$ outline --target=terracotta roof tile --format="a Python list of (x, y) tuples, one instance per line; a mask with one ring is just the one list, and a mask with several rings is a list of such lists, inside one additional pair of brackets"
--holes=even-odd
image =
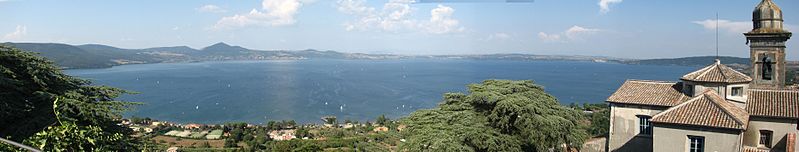
[(753, 89), (749, 89), (748, 92), (747, 105), (746, 109), (751, 115), (756, 116), (776, 117), (783, 118), (799, 118), (799, 90), (769, 90)]
[(755, 147), (748, 146), (744, 146), (744, 148), (743, 152), (769, 152), (769, 149), (762, 149)]
[(687, 74), (682, 77), (681, 80), (693, 81), (698, 82), (712, 82), (735, 83), (747, 83), (752, 81), (752, 78), (725, 65), (721, 64), (719, 60), (716, 60), (716, 62), (703, 68), (693, 72)]
[(713, 90), (709, 89), (701, 94), (679, 105), (673, 107), (652, 117), (652, 122), (690, 125), (714, 127), (719, 128), (742, 129), (746, 129), (750, 115), (743, 109), (736, 106), (729, 101), (726, 101)]
[(620, 88), (607, 99), (608, 102), (615, 103), (637, 104), (642, 105), (669, 106), (673, 106), (681, 103), (690, 97), (682, 93), (682, 84), (675, 82), (640, 80), (627, 80)]

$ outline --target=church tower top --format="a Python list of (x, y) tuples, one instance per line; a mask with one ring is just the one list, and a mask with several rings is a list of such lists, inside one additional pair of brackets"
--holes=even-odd
[(783, 15), (781, 9), (771, 0), (762, 0), (755, 8), (753, 12), (753, 30), (749, 33), (783, 33), (788, 32), (783, 29)]
[(755, 8), (753, 12), (753, 30), (744, 34), (750, 47), (750, 61), (752, 66), (751, 71), (753, 80), (750, 86), (756, 88), (779, 89), (784, 88), (786, 79), (785, 56), (786, 41), (791, 38), (792, 33), (783, 29), (783, 15), (781, 9), (771, 0), (762, 0)]

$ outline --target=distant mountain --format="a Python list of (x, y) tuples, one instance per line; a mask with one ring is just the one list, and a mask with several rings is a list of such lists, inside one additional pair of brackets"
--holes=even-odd
[[(630, 60), (621, 62), (621, 63), (630, 64), (657, 65), (666, 65), (689, 66), (705, 66), (711, 64), (715, 62), (716, 56), (699, 56), (697, 57), (670, 58), (664, 59), (652, 59)], [(719, 58), (723, 64), (728, 65), (736, 65), (749, 66), (750, 62), (749, 58), (734, 57), (724, 56), (719, 57)]]
[[(40, 53), (64, 68), (105, 68), (117, 65), (150, 63), (173, 62), (225, 61), (230, 60), (290, 60), (313, 59), (361, 59), (370, 60), (393, 59), (459, 59), (482, 60), (555, 60), (601, 62), (610, 62), (626, 64), (661, 65), (696, 66), (703, 66), (713, 63), (716, 56), (707, 56), (661, 59), (631, 59), (597, 56), (565, 55), (504, 54), (458, 55), (402, 55), (380, 54), (347, 53), (332, 51), (322, 51), (310, 49), (306, 50), (255, 50), (220, 42), (201, 49), (196, 49), (184, 46), (159, 47), (139, 49), (127, 49), (98, 44), (72, 45), (53, 43), (2, 43), (17, 47), (21, 49)], [(748, 67), (749, 59), (736, 57), (720, 57), (723, 63), (737, 69), (742, 70)]]
[(116, 65), (113, 61), (111, 56), (106, 53), (99, 53), (92, 51), (87, 51), (71, 45), (52, 43), (2, 43), (6, 45), (10, 45), (24, 50), (36, 52), (60, 65), (65, 68), (102, 68), (109, 67)]
[(266, 51), (249, 49), (220, 42), (198, 50), (185, 46), (160, 47), (140, 49), (127, 49), (98, 44), (72, 45), (53, 43), (4, 43), (24, 50), (37, 52), (44, 56), (53, 60), (62, 67), (67, 69), (74, 68), (106, 68), (117, 65), (150, 63), (173, 62), (223, 61), (226, 60), (294, 60), (318, 58), (337, 59), (377, 59), (400, 58), (405, 58), (408, 56), (390, 55), (376, 55), (353, 53), (344, 53), (333, 51), (301, 50), (288, 50)]
[(436, 58), (459, 59), (489, 60), (526, 60), (551, 61), (555, 60), (566, 61), (578, 61), (601, 62), (619, 62), (626, 61), (631, 59), (616, 58), (612, 57), (596, 56), (570, 55), (544, 55), (524, 54), (513, 53), (509, 54), (491, 54), (469, 55), (442, 55), (430, 56)]
[(248, 49), (238, 46), (232, 46), (222, 42), (220, 42), (204, 48), (200, 51), (209, 52), (245, 52), (250, 51), (252, 50)]

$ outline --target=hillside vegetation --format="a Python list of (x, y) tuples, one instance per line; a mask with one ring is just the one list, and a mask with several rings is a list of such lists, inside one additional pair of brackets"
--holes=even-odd
[[(117, 125), (118, 121), (121, 117), (121, 113), (137, 103), (114, 100), (120, 95), (129, 92), (116, 88), (101, 86), (92, 86), (90, 81), (77, 78), (65, 74), (50, 61), (35, 54), (0, 44), (0, 125), (0, 137), (23, 143), (45, 151), (138, 151), (141, 147), (139, 140), (130, 136), (130, 129)], [(19, 150), (4, 144), (0, 144), (0, 151), (14, 151)]]
[(560, 146), (565, 144), (571, 147), (579, 147), (588, 136), (583, 123), (585, 119), (581, 112), (563, 106), (552, 96), (544, 92), (543, 88), (530, 81), (487, 80), (482, 83), (469, 85), (469, 94), (457, 93), (449, 93), (444, 95), (444, 99), (437, 108), (425, 110), (419, 110), (402, 120), (401, 124), (407, 125), (407, 130), (401, 133), (408, 141), (400, 145), (400, 151), (536, 151), (563, 150)]

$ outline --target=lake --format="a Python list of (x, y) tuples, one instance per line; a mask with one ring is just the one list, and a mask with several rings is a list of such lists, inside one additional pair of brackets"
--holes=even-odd
[(393, 119), (407, 115), (415, 110), (435, 107), (445, 92), (465, 92), (467, 84), (480, 82), (486, 79), (534, 80), (538, 84), (544, 86), (546, 91), (558, 98), (561, 103), (601, 103), (627, 79), (675, 80), (699, 67), (636, 65), (567, 61), (516, 61), (494, 60), (445, 60), (423, 59), (401, 60), (331, 60), (314, 59), (290, 61), (242, 61), (124, 65), (105, 69), (88, 69), (66, 70), (68, 74), (93, 80), (97, 85), (107, 85), (134, 91), (140, 94), (122, 96), (122, 100), (146, 103), (125, 114), (127, 116), (150, 117), (156, 119), (184, 123), (203, 123), (246, 122), (258, 124), (271, 120), (295, 120), (301, 123), (321, 123), (320, 117), (330, 115), (337, 116), (341, 122), (346, 119), (363, 121), (372, 120), (383, 113)]

